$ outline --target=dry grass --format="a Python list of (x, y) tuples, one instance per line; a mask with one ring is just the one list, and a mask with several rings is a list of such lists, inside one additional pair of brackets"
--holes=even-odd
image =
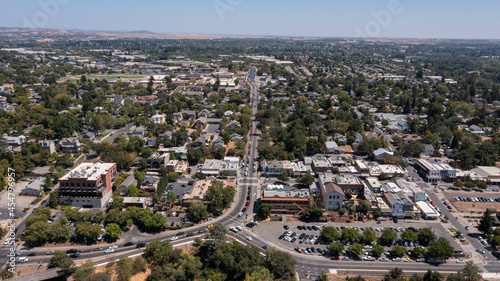
[(500, 202), (468, 202), (456, 201), (452, 199), (453, 200), (450, 200), (451, 204), (456, 208), (458, 212), (470, 213), (472, 211), (479, 212), (483, 212), (488, 208), (493, 208), (499, 210), (500, 208)]

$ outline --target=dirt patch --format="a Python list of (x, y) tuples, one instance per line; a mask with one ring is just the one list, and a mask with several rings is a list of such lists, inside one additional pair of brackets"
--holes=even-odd
[(493, 208), (499, 210), (500, 208), (500, 202), (468, 202), (456, 201), (453, 199), (449, 202), (459, 211), (457, 212), (471, 213), (471, 211), (474, 211), (474, 213), (483, 212), (488, 208)]
[(22, 265), (16, 264), (15, 274), (16, 276), (33, 274), (34, 273), (42, 272), (46, 270), (47, 270), (47, 266), (41, 265), (42, 266), (34, 265)]
[[(348, 274), (350, 275), (344, 274), (328, 274), (328, 281), (344, 281), (348, 278), (346, 277), (353, 278), (354, 278), (360, 275), (354, 275)], [(365, 279), (367, 281), (379, 281), (384, 279), (384, 276), (377, 276), (361, 275), (361, 277)]]

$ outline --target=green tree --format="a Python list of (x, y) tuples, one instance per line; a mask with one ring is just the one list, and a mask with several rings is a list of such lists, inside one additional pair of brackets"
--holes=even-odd
[(263, 220), (268, 218), (271, 213), (272, 207), (272, 205), (265, 203), (263, 203), (259, 205), (257, 213), (258, 217)]
[(284, 182), (288, 181), (289, 179), (289, 177), (287, 171), (283, 170), (283, 171), (279, 173), (278, 178), (280, 180)]
[(95, 269), (95, 265), (96, 265), (93, 261), (89, 259), (82, 264), (77, 267), (76, 267), (75, 271), (72, 276), (73, 277), (75, 281), (79, 281), (83, 280), (94, 273)]
[(79, 222), (75, 224), (75, 234), (78, 238), (83, 240), (87, 242), (88, 243), (97, 240), (98, 236), (99, 236), (103, 234), (101, 230), (100, 224), (96, 224), (86, 221), (83, 222)]
[(427, 256), (436, 260), (445, 260), (453, 255), (455, 250), (454, 249), (446, 238), (440, 237), (435, 241), (431, 242), (427, 250)]
[(354, 255), (359, 255), (365, 252), (364, 251), (363, 245), (362, 245), (358, 243), (353, 243), (355, 244), (351, 244), (348, 249), (350, 253), (352, 253)]
[(265, 260), (266, 267), (268, 268), (276, 279), (287, 280), (295, 280), (295, 269), (296, 261), (289, 253), (275, 250), (276, 249), (272, 248), (267, 250)]
[(473, 261), (467, 261), (463, 269), (459, 271), (460, 274), (465, 277), (465, 280), (470, 281), (477, 281), (482, 280), (482, 272), (479, 268), (479, 267), (475, 265)]
[(403, 280), (404, 276), (403, 270), (401, 268), (395, 267), (397, 268), (391, 269), (389, 272), (389, 274), (384, 280), (390, 281), (389, 280), (393, 281), (398, 280)]
[(296, 180), (297, 182), (305, 186), (309, 186), (313, 183), (315, 179), (313, 175), (312, 176), (309, 170), (306, 173), (306, 175), (299, 177)]
[(118, 224), (114, 223), (111, 223), (107, 225), (105, 229), (106, 231), (106, 235), (110, 240), (115, 241), (121, 236), (122, 232)]
[(197, 223), (207, 218), (208, 214), (207, 208), (205, 204), (201, 203), (193, 203), (189, 206), (187, 215), (189, 219), (195, 223)]
[(397, 236), (396, 232), (391, 229), (387, 228), (385, 228), (382, 232), (381, 238), (381, 242), (386, 245), (390, 245), (391, 244), (396, 240)]
[(390, 251), (390, 255), (394, 257), (401, 257), (405, 255), (406, 255), (407, 251), (408, 250), (404, 247), (395, 245)]
[(371, 251), (371, 253), (372, 255), (377, 257), (383, 254), (385, 250), (383, 246), (376, 244), (378, 245), (374, 245)]
[(173, 248), (168, 240), (162, 241), (156, 239), (149, 243), (148, 243), (144, 251), (144, 256), (147, 262), (148, 262), (153, 266), (162, 266), (168, 263), (171, 256), (173, 252)]
[(307, 221), (314, 221), (318, 219), (322, 216), (323, 216), (324, 210), (315, 205), (311, 206), (307, 206), (301, 214), (301, 219)]
[(172, 182), (177, 181), (179, 178), (180, 177), (178, 173), (176, 172), (172, 172), (168, 174), (168, 180)]
[(132, 267), (130, 263), (130, 258), (126, 257), (123, 257), (119, 259), (117, 263), (117, 273), (118, 281), (128, 281), (132, 276)]
[(357, 230), (353, 228), (343, 228), (341, 232), (341, 236), (342, 240), (347, 241), (355, 241), (359, 239), (359, 234)]
[(57, 268), (55, 267), (61, 268), (66, 275), (70, 275), (75, 271), (74, 262), (68, 255), (61, 251), (55, 251), (54, 254), (51, 259), (49, 264), (49, 268)]
[(435, 240), (436, 237), (431, 228), (423, 228), (419, 230), (418, 234), (418, 238), (419, 242), (423, 245), (429, 245), (430, 242)]
[(337, 240), (342, 236), (340, 234), (334, 227), (330, 226), (325, 226), (321, 231), (320, 236), (328, 243), (330, 243)]
[(412, 230), (411, 229), (407, 229), (401, 234), (401, 238), (404, 239), (409, 242), (414, 242), (418, 240), (418, 234)]
[(126, 192), (127, 190), (127, 196), (130, 197), (137, 197), (139, 194), (139, 190), (136, 185), (132, 184), (128, 186)]
[(414, 248), (412, 252), (416, 257), (420, 257), (425, 255), (426, 251), (425, 248), (421, 247), (422, 246), (418, 246)]
[(366, 228), (363, 232), (361, 236), (361, 240), (365, 242), (370, 244), (376, 240), (377, 238), (375, 231), (370, 228)]
[(423, 281), (439, 281), (444, 280), (444, 276), (440, 273), (436, 271), (432, 271), (430, 268), (424, 275), (423, 277)]
[(226, 241), (226, 236), (227, 230), (225, 226), (218, 222), (216, 222), (209, 227), (209, 237), (213, 240), (215, 244), (218, 244)]
[(493, 223), (490, 209), (486, 209), (486, 211), (484, 212), (482, 217), (477, 227), (480, 232), (487, 236), (489, 236), (492, 232)]
[(333, 255), (337, 256), (341, 254), (344, 249), (344, 245), (343, 243), (339, 241), (334, 241), (336, 242), (332, 242), (329, 246), (327, 246), (328, 251)]
[(9, 279), (14, 277), (14, 273), (12, 267), (10, 265), (6, 265), (8, 266), (3, 270), (2, 271), (0, 275), (1, 275), (2, 280)]
[(244, 281), (273, 281), (274, 277), (272, 273), (266, 268), (262, 266), (254, 266), (251, 272), (246, 274)]

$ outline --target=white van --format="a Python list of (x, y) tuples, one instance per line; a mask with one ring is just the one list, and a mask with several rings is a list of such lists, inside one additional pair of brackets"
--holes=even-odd
[(28, 258), (26, 257), (20, 257), (18, 260), (19, 263), (23, 263), (28, 262)]

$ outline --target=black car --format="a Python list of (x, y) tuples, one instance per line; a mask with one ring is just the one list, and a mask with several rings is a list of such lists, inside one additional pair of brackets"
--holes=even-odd
[(146, 246), (146, 243), (137, 243), (136, 249), (137, 248), (141, 248)]
[(289, 228), (289, 226), (287, 225), (282, 226), (284, 227), (284, 229), (288, 230)]
[(301, 227), (300, 225), (296, 227), (300, 230), (304, 229), (302, 227), (302, 226)]
[(267, 249), (269, 247), (267, 245), (263, 245), (262, 247), (263, 249)]
[(70, 258), (79, 258), (81, 255), (78, 253), (74, 253), (70, 255)]
[(286, 235), (281, 235), (279, 238), (280, 240), (284, 238), (285, 236)]
[(78, 252), (77, 249), (70, 249), (65, 252), (67, 253), (77, 253)]
[(177, 236), (180, 236), (185, 234), (185, 232), (181, 232), (183, 231), (179, 232), (175, 235)]
[(135, 244), (132, 242), (128, 242), (123, 245), (126, 247), (131, 246)]
[(208, 230), (202, 229), (198, 231), (199, 234), (204, 233)]
[(243, 208), (241, 212), (245, 212), (246, 211), (246, 207), (244, 208)]
[(189, 237), (194, 235), (194, 233), (192, 232), (189, 233), (188, 232), (186, 236)]
[(38, 254), (34, 253), (30, 253), (26, 256), (35, 256)]
[(90, 249), (83, 249), (85, 250), (80, 250), (77, 252), (82, 253), (90, 252)]

